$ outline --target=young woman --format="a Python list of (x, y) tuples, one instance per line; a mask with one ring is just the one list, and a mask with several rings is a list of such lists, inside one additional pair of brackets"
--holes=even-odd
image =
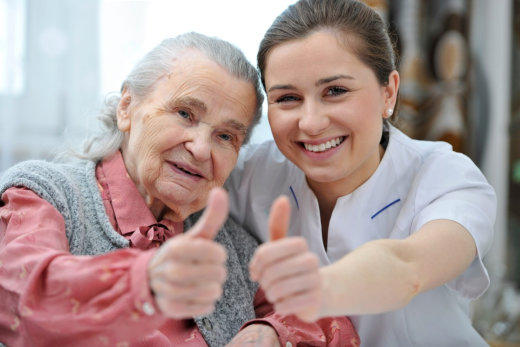
[[(333, 315), (350, 315), (365, 346), (487, 346), (473, 326), (468, 315), (469, 301), (481, 295), (489, 286), (489, 277), (481, 260), (491, 245), (496, 205), (495, 192), (471, 160), (444, 143), (412, 140), (392, 125), (396, 115), (399, 85), (395, 53), (385, 25), (377, 13), (361, 2), (352, 0), (301, 0), (286, 9), (270, 27), (260, 45), (258, 63), (268, 101), (268, 117), (275, 141), (243, 148), (237, 167), (226, 184), (231, 196), (231, 211), (235, 218), (264, 241), (269, 240), (269, 233), (298, 236), (267, 243), (259, 248), (251, 264), (251, 277), (259, 281), (268, 298), (281, 314), (295, 314), (306, 321)], [(274, 200), (282, 194), (288, 198), (275, 202), (269, 222), (268, 215)], [(310, 250), (322, 265), (320, 269), (314, 266)], [(283, 227), (289, 217), (289, 203), (291, 212), (289, 227)]]

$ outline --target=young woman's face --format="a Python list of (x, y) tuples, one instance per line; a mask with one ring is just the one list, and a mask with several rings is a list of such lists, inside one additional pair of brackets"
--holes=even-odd
[(283, 154), (305, 172), (309, 185), (314, 189), (332, 189), (340, 195), (348, 194), (368, 179), (377, 168), (383, 153), (379, 143), (381, 138), (383, 118), (389, 108), (393, 108), (399, 80), (397, 72), (392, 72), (388, 87), (380, 85), (373, 71), (342, 43), (333, 32), (322, 30), (302, 39), (290, 41), (275, 47), (269, 54), (264, 75), (268, 101), (268, 117), (275, 141)]

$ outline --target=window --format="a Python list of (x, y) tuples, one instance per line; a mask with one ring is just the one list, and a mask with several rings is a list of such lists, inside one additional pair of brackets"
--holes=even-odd
[(25, 0), (0, 0), (0, 94), (18, 95), (24, 91), (24, 66), (23, 64), (25, 51)]
[[(152, 0), (102, 0), (100, 4), (100, 39), (101, 87), (102, 95), (115, 91), (119, 91), (121, 83), (137, 61), (147, 52), (166, 38), (175, 36), (190, 31), (195, 31), (210, 36), (215, 36), (233, 43), (242, 50), (250, 62), (256, 66), (256, 53), (261, 40), (265, 32), (277, 16), (295, 0), (265, 0), (259, 1), (225, 0), (216, 1), (210, 0), (174, 1)], [(260, 142), (271, 138), (271, 132), (265, 116), (252, 134), (251, 142)]]

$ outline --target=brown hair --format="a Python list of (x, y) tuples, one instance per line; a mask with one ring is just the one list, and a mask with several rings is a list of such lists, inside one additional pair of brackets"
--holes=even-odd
[[(381, 85), (387, 85), (389, 76), (392, 71), (397, 69), (397, 56), (385, 23), (376, 11), (360, 1), (354, 0), (300, 0), (289, 7), (277, 17), (262, 39), (257, 56), (258, 67), (260, 71), (262, 83), (265, 89), (265, 71), (267, 58), (271, 50), (278, 45), (289, 41), (303, 38), (319, 30), (332, 30), (343, 36), (344, 41), (359, 59), (372, 69)], [(397, 113), (398, 103), (396, 102), (393, 119)], [(348, 39), (348, 35), (352, 35), (351, 40)]]

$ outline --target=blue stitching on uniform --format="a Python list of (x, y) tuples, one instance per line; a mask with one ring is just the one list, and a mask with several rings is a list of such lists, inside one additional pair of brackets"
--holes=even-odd
[(386, 209), (400, 201), (400, 199), (398, 199), (390, 203), (377, 212), (373, 215), (372, 214), (371, 219), (373, 219), (379, 214)]
[(296, 203), (296, 205), (299, 211), (299, 204), (293, 189), (291, 185), (290, 187), (289, 187), (293, 197)]

